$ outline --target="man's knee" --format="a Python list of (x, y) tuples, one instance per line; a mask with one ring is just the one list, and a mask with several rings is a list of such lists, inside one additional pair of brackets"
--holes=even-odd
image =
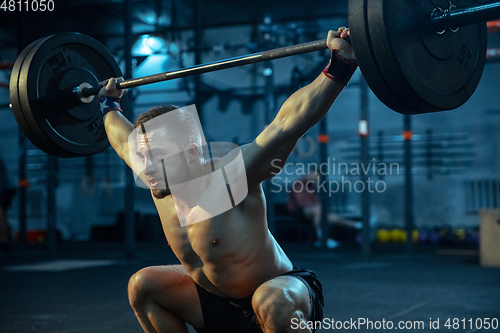
[(135, 308), (144, 302), (148, 298), (150, 293), (151, 277), (151, 269), (148, 267), (146, 267), (133, 274), (129, 281), (128, 286), (128, 293), (130, 305)]
[(175, 284), (175, 274), (169, 274), (169, 270), (163, 270), (159, 271), (158, 267), (146, 267), (133, 274), (129, 281), (128, 288), (128, 292), (130, 304), (134, 308), (144, 305), (149, 301), (153, 300), (161, 294), (168, 294), (170, 285)]
[(265, 332), (269, 331), (274, 332), (285, 332), (289, 331), (292, 323), (292, 319), (295, 318), (307, 320), (310, 312), (310, 306), (308, 288), (299, 280), (292, 277), (280, 277), (267, 282), (260, 286), (256, 291), (252, 299), (252, 304), (258, 320)]

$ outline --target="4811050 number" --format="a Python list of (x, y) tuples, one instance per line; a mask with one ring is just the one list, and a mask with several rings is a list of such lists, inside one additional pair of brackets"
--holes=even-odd
[(24, 11), (28, 12), (29, 11), (36, 12), (53, 11), (55, 7), (55, 4), (53, 0), (3, 0), (0, 6), (0, 10), (5, 12), (10, 11), (8, 12)]
[(475, 330), (486, 329), (491, 329), (496, 330), (499, 326), (499, 322), (497, 318), (485, 318), (469, 319), (449, 318), (444, 325), (446, 327), (449, 329), (464, 329), (462, 330), (471, 329)]

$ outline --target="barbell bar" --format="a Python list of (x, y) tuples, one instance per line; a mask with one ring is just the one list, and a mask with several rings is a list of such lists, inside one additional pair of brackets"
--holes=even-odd
[[(126, 89), (154, 83), (181, 78), (230, 68), (243, 66), (245, 65), (287, 57), (327, 49), (326, 39), (320, 40), (284, 47), (247, 55), (235, 57), (180, 69), (123, 81), (117, 84), (117, 89)], [(98, 94), (100, 87), (93, 88), (84, 88), (81, 95), (85, 97)], [(74, 90), (79, 90), (77, 86)]]
[[(349, 25), (351, 29), (351, 41), (360, 69), (372, 90), (382, 102), (395, 111), (405, 114), (417, 114), (455, 109), (467, 101), (476, 89), (484, 68), (486, 53), (486, 26), (485, 21), (500, 17), (500, 2), (491, 1), (474, 2), (467, 0), (427, 0), (349, 0)], [(96, 100), (92, 97), (100, 91), (99, 82), (111, 77), (122, 76), (121, 72), (113, 57), (104, 46), (90, 37), (76, 33), (63, 33), (38, 40), (27, 47), (20, 55), (14, 65), (10, 85), (12, 109), (20, 126), (31, 141), (47, 153), (61, 157), (85, 156), (100, 152), (109, 146)], [(118, 89), (131, 88), (154, 83), (326, 49), (326, 39), (315, 41), (247, 55), (124, 81), (119, 84)]]

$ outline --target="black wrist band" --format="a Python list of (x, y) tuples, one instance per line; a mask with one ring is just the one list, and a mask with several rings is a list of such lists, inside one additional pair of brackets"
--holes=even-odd
[(357, 68), (357, 64), (356, 60), (352, 59), (347, 59), (341, 56), (336, 52), (335, 53), (332, 49), (330, 61), (327, 67), (322, 72), (329, 78), (340, 84), (346, 86)]
[(105, 116), (104, 115), (111, 111), (115, 110), (123, 113), (123, 112), (120, 106), (120, 98), (107, 96), (101, 96), (99, 99), (99, 103), (103, 118)]

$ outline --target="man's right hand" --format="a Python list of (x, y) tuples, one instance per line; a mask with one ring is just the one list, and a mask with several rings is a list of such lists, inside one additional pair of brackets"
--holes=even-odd
[(124, 81), (123, 77), (120, 77), (116, 78), (111, 78), (107, 80), (100, 82), (101, 89), (99, 92), (98, 96), (100, 97), (107, 96), (116, 98), (120, 98), (124, 96), (127, 91), (127, 89), (121, 89), (121, 90), (116, 88), (116, 84)]
[(99, 105), (104, 118), (109, 112), (114, 111), (123, 112), (120, 105), (120, 98), (128, 91), (125, 89), (116, 89), (117, 82), (122, 82), (124, 78), (121, 77), (117, 78), (111, 78), (107, 80), (100, 82), (101, 89), (98, 95), (99, 101)]
[(350, 36), (350, 28), (341, 27), (336, 31), (330, 30), (328, 34), (327, 41), (327, 45), (330, 49), (335, 51), (341, 56), (346, 59), (350, 60), (355, 58), (354, 52), (351, 44), (347, 41)]

